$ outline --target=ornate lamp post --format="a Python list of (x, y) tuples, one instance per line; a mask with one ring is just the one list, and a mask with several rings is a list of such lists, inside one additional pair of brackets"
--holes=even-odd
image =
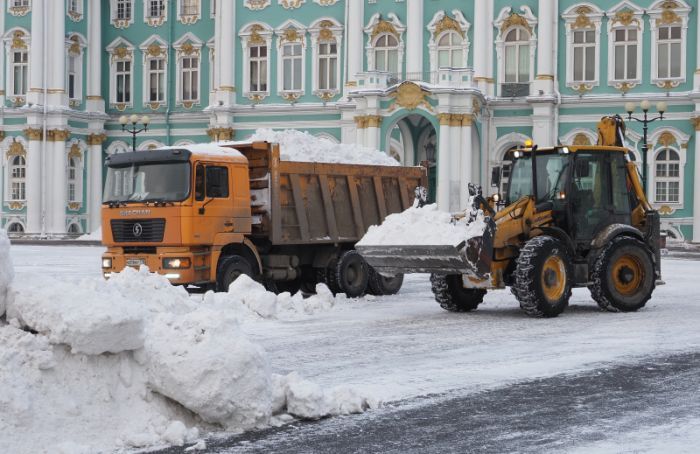
[[(136, 135), (147, 130), (150, 122), (150, 118), (147, 114), (141, 117), (133, 113), (131, 116), (122, 115), (119, 119), (119, 123), (121, 124), (122, 131), (126, 131), (132, 134), (132, 151), (136, 151)], [(139, 129), (136, 126), (139, 121), (143, 124), (143, 127)], [(131, 128), (126, 127), (131, 122)]]
[(648, 100), (644, 100), (639, 104), (643, 113), (643, 117), (639, 118), (632, 115), (637, 106), (634, 102), (629, 102), (625, 104), (625, 109), (628, 114), (628, 120), (641, 122), (643, 126), (642, 151), (642, 181), (645, 194), (647, 190), (647, 157), (648, 145), (647, 140), (648, 128), (648, 124), (654, 121), (664, 119), (664, 113), (667, 109), (667, 105), (664, 101), (657, 103), (656, 108), (659, 113), (658, 116), (651, 118), (648, 115), (651, 105)]

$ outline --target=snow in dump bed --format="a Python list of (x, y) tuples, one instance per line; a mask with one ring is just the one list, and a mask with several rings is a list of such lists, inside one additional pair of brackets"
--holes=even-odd
[[(200, 432), (218, 428), (244, 430), (292, 418), (317, 418), (333, 414), (359, 412), (377, 403), (356, 389), (346, 386), (322, 387), (295, 374), (285, 376), (272, 374), (267, 352), (248, 338), (242, 324), (265, 323), (264, 317), (296, 317), (333, 308), (343, 297), (334, 298), (327, 289), (319, 287), (321, 294), (305, 300), (286, 294), (274, 295), (249, 278), (240, 279), (225, 293), (191, 296), (182, 288), (173, 286), (162, 276), (150, 273), (145, 267), (138, 271), (128, 268), (106, 281), (98, 277), (75, 282), (45, 278), (40, 285), (24, 286), (7, 305), (7, 323), (0, 322), (0, 434), (13, 434), (0, 437), (0, 452), (27, 453), (56, 452), (100, 452), (123, 448), (198, 442)], [(0, 270), (11, 270), (6, 246), (1, 241)]]
[(14, 272), (9, 253), (10, 243), (5, 230), (0, 229), (0, 318), (5, 312), (6, 306), (11, 294), (10, 285), (14, 276)]
[(387, 216), (381, 225), (370, 227), (365, 235), (357, 244), (361, 246), (382, 245), (390, 246), (401, 245), (413, 246), (418, 245), (450, 245), (455, 246), (470, 238), (482, 235), (486, 226), (483, 217), (483, 213), (479, 212), (474, 222), (467, 224), (467, 217), (454, 221), (451, 213), (439, 211), (436, 204), (430, 204), (422, 207), (412, 207), (402, 212)]
[(174, 149), (185, 149), (197, 154), (215, 157), (228, 156), (235, 156), (242, 157), (243, 155), (238, 151), (232, 148), (224, 147), (214, 143), (202, 143), (198, 144), (194, 144), (179, 146), (169, 146), (157, 148), (161, 150)]
[(280, 144), (281, 159), (288, 161), (316, 162), (374, 165), (397, 166), (401, 164), (383, 152), (363, 147), (353, 144), (337, 144), (327, 139), (315, 137), (307, 132), (295, 130), (274, 131), (270, 129), (258, 129), (250, 139), (252, 141), (264, 141)]

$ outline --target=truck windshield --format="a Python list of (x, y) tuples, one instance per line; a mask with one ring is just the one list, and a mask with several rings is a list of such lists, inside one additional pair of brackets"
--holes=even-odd
[[(568, 154), (550, 153), (552, 154), (538, 154), (536, 159), (537, 165), (537, 184), (538, 203), (556, 199), (558, 195), (564, 193), (568, 180), (570, 159)], [(532, 162), (529, 154), (524, 157), (515, 160), (511, 173), (508, 192), (507, 203), (512, 203), (524, 196), (533, 195), (532, 180)]]
[(190, 162), (161, 162), (159, 163), (136, 163), (125, 166), (112, 166), (108, 167), (103, 198), (103, 203), (116, 202), (169, 202), (182, 201), (188, 197), (190, 190)]

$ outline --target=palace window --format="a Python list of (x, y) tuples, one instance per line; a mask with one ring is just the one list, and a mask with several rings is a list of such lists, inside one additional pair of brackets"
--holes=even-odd
[(148, 18), (158, 18), (163, 16), (165, 11), (165, 4), (164, 0), (148, 0), (146, 13)]
[(680, 203), (681, 189), (682, 185), (681, 172), (681, 164), (678, 152), (670, 148), (660, 149), (656, 156), (655, 163), (655, 195), (654, 199), (656, 203)]
[(638, 79), (638, 75), (637, 71), (638, 65), (638, 30), (635, 28), (622, 28), (614, 30), (613, 38), (614, 42), (614, 80), (634, 80)]
[(181, 102), (195, 102), (199, 100), (199, 56), (186, 56), (181, 59)]
[(672, 79), (681, 77), (681, 65), (682, 61), (681, 57), (682, 35), (680, 26), (662, 26), (657, 29), (657, 74), (659, 79)]
[(26, 161), (24, 156), (15, 156), (11, 158), (9, 172), (10, 200), (15, 201), (26, 201)]
[(199, 0), (181, 0), (181, 5), (180, 14), (183, 15), (193, 16), (199, 14)]
[(464, 67), (466, 62), (463, 59), (464, 50), (463, 45), (463, 39), (461, 35), (453, 30), (442, 35), (438, 41), (437, 47), (438, 63), (438, 68), (460, 68)]
[(12, 50), (11, 53), (12, 57), (11, 64), (11, 72), (10, 72), (12, 79), (11, 83), (12, 91), (11, 95), (16, 96), (23, 96), (27, 94), (28, 78), (28, 52), (25, 50)]
[(116, 0), (116, 7), (115, 18), (118, 20), (131, 20), (132, 16), (132, 0)]
[(10, 223), (6, 230), (10, 233), (24, 233), (24, 229), (23, 225), (18, 222), (12, 222), (14, 223)]
[(82, 0), (68, 0), (68, 13), (72, 15), (78, 16), (82, 15)]
[(504, 47), (505, 55), (505, 83), (530, 83), (530, 45), (529, 41), (530, 37), (529, 33), (523, 28), (518, 27), (511, 30), (506, 34)]
[(282, 91), (302, 91), (302, 71), (303, 59), (302, 52), (303, 48), (301, 43), (292, 42), (294, 43), (285, 43), (282, 47), (283, 82), (282, 87)]
[(398, 63), (399, 59), (399, 43), (396, 37), (390, 34), (382, 34), (375, 39), (374, 46), (374, 69), (380, 71), (386, 71), (396, 75), (399, 71)]
[(268, 90), (267, 83), (268, 59), (268, 48), (266, 44), (254, 44), (249, 47), (249, 71), (250, 81), (249, 92), (265, 92)]
[(121, 104), (126, 104), (131, 103), (131, 61), (125, 60), (120, 60), (115, 63), (116, 70), (114, 75), (115, 79), (115, 85), (116, 91), (115, 102)]
[(14, 7), (19, 8), (26, 7), (30, 6), (30, 0), (12, 0), (12, 2), (11, 6)]
[(318, 90), (338, 90), (338, 51), (337, 44), (334, 40), (333, 42), (320, 42), (318, 45)]
[(147, 71), (148, 69), (147, 82), (148, 102), (153, 103), (160, 103), (165, 102), (165, 87), (166, 65), (165, 58), (159, 57), (157, 58), (151, 58), (147, 60)]
[(79, 58), (81, 57), (79, 56), (68, 55), (68, 81), (68, 89), (69, 99), (76, 99), (77, 97), (78, 72), (77, 68), (80, 63)]
[(577, 30), (573, 32), (573, 82), (593, 82), (596, 78), (596, 38), (594, 30)]
[(78, 163), (78, 159), (74, 156), (69, 158), (68, 167), (68, 192), (67, 196), (68, 202), (75, 202), (80, 201), (81, 197), (78, 197), (77, 190), (78, 173), (79, 169)]

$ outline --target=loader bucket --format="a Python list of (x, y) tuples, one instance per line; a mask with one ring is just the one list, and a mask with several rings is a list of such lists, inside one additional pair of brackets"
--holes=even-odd
[(455, 246), (449, 245), (357, 245), (356, 249), (364, 258), (368, 264), (381, 274), (390, 275), (414, 273), (461, 274), (474, 277), (479, 280), (483, 280), (489, 277), (493, 253), (493, 238), (495, 230), (495, 222), (489, 217), (485, 217), (486, 228), (481, 236), (475, 236)]

